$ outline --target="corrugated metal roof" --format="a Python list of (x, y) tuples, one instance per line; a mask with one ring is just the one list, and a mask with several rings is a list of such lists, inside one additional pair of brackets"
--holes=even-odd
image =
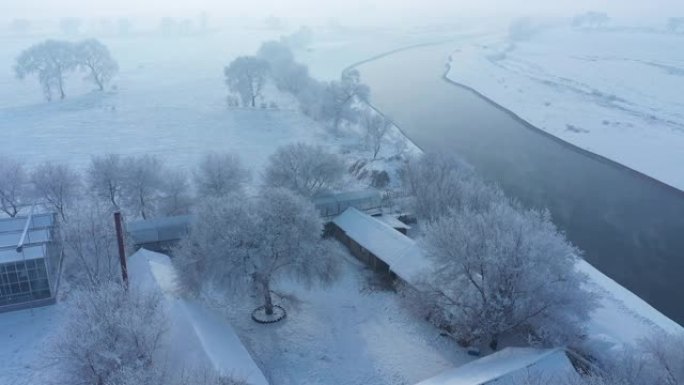
[[(39, 229), (37, 230), (32, 230), (28, 231), (25, 240), (24, 244), (26, 245), (38, 243), (44, 243), (50, 241), (50, 233), (48, 229)], [(0, 233), (0, 248), (11, 247), (16, 247), (21, 239), (22, 232), (9, 232), (7, 233)]]
[(354, 207), (360, 210), (368, 210), (378, 208), (382, 205), (382, 196), (379, 191), (372, 189), (366, 190), (336, 193), (328, 193), (319, 195), (312, 198), (313, 203), (322, 216), (331, 216), (340, 214), (349, 207)]
[(146, 220), (134, 221), (126, 224), (126, 231), (133, 240), (135, 244), (143, 244), (172, 241), (180, 239), (187, 234), (194, 218), (192, 215), (183, 215), (185, 216), (163, 217), (150, 219)]
[[(22, 232), (26, 223), (27, 217), (17, 217), (15, 218), (6, 218), (0, 219), (0, 233), (11, 232)], [(30, 227), (32, 229), (53, 227), (55, 224), (54, 214), (50, 213), (45, 214), (33, 214)]]

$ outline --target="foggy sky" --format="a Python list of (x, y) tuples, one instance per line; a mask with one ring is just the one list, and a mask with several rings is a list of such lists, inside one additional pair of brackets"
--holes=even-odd
[(280, 17), (330, 17), (349, 18), (353, 17), (382, 18), (457, 16), (481, 16), (525, 14), (559, 16), (587, 10), (605, 11), (617, 17), (663, 17), (684, 14), (684, 0), (407, 0), (193, 0), (0, 0), (1, 17), (6, 19), (19, 18), (72, 16), (89, 17), (120, 16), (124, 15), (175, 16), (195, 14), (204, 11), (216, 16), (248, 16), (263, 17), (272, 15)]

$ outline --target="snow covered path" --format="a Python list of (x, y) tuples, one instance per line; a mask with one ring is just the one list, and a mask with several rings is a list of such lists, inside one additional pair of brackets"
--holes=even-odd
[(684, 162), (684, 104), (681, 92), (684, 87), (684, 40), (681, 36), (664, 34), (626, 31), (580, 31), (562, 28), (540, 30), (528, 40), (512, 42), (505, 36), (492, 36), (474, 40), (452, 53), (448, 78), (476, 90), (535, 126), (572, 144), (608, 158), (684, 191), (684, 175), (680, 167)]

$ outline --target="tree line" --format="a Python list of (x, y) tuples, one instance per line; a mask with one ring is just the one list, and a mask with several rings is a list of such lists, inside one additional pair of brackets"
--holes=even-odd
[(54, 383), (132, 384), (243, 384), (238, 380), (204, 367), (181, 368), (183, 373), (171, 375), (162, 358), (168, 343), (169, 314), (158, 292), (145, 292), (131, 287), (127, 292), (121, 283), (116, 240), (111, 212), (122, 209), (129, 219), (194, 212), (196, 218), (189, 235), (175, 251), (180, 283), (188, 292), (201, 290), (210, 284), (219, 284), (226, 295), (232, 290), (251, 293), (262, 299), (264, 315), (272, 312), (276, 293), (271, 284), (287, 277), (309, 284), (327, 284), (338, 275), (336, 246), (322, 239), (323, 224), (309, 197), (341, 183), (345, 168), (342, 159), (318, 146), (295, 143), (279, 148), (269, 159), (260, 188), (248, 194), (246, 186), (251, 180), (251, 174), (237, 155), (230, 153), (208, 153), (200, 160), (190, 175), (169, 169), (159, 158), (150, 155), (134, 156), (107, 155), (95, 156), (82, 172), (60, 163), (49, 162), (27, 169), (20, 162), (7, 158), (0, 159), (0, 204), (5, 215), (17, 216), (36, 200), (60, 214), (65, 258), (64, 278), (71, 289), (64, 317), (46, 351), (47, 357), (59, 371)]
[[(298, 101), (301, 112), (314, 120), (324, 124), (337, 134), (344, 125), (356, 125), (362, 129), (365, 143), (372, 153), (372, 159), (376, 159), (392, 123), (387, 119), (367, 106), (370, 95), (370, 88), (362, 82), (359, 70), (352, 69), (344, 72), (339, 80), (326, 82), (317, 80), (310, 76), (308, 67), (296, 61), (291, 46), (302, 46), (296, 39), (284, 37), (277, 41), (268, 41), (262, 44), (255, 56), (244, 56), (236, 58), (224, 70), (225, 80), (230, 92), (238, 97), (244, 107), (258, 107), (258, 101), (263, 101), (265, 84), (270, 81), (281, 91), (294, 95)], [(234, 105), (236, 98), (229, 94), (229, 104)]]
[(34, 45), (26, 49), (17, 57), (14, 69), (16, 76), (21, 79), (30, 76), (35, 76), (40, 84), (46, 99), (50, 102), (56, 96), (63, 100), (66, 96), (65, 89), (65, 75), (75, 71), (84, 72), (86, 75), (85, 79), (95, 84), (99, 90), (103, 90), (118, 71), (118, 65), (111, 55), (108, 48), (97, 39), (88, 39), (75, 43), (67, 41), (55, 40), (50, 39)]

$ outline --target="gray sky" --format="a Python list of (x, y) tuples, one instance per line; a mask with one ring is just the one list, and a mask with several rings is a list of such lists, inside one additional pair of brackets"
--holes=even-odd
[(606, 11), (617, 17), (664, 17), (670, 15), (684, 15), (684, 0), (402, 0), (245, 0), (241, 1), (229, 0), (0, 0), (0, 7), (4, 18), (55, 17), (68, 15), (81, 16), (108, 16), (131, 15), (168, 16), (191, 15), (203, 11), (222, 16), (264, 16), (273, 15), (285, 17), (326, 17), (337, 16), (343, 18), (352, 17), (360, 15), (371, 18), (389, 14), (393, 17), (426, 16), (442, 16), (446, 14), (470, 16), (486, 16), (494, 14), (512, 15), (517, 13), (547, 15), (565, 15), (584, 10), (597, 10)]

